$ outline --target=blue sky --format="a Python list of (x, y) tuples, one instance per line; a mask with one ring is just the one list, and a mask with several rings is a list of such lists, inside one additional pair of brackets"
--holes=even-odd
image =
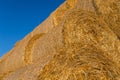
[(55, 10), (59, 5), (65, 1), (66, 0), (0, 0), (0, 57), (4, 54), (8, 52), (8, 51), (12, 49), (15, 43), (20, 40), (26, 35), (30, 32), (38, 25), (42, 22), (49, 16), (51, 12)]

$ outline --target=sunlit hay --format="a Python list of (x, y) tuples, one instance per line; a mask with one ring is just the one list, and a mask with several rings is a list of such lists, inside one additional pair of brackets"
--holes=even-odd
[[(96, 12), (85, 11), (86, 9), (85, 10), (79, 9), (74, 7), (75, 4), (77, 0), (72, 0), (68, 0), (53, 13), (52, 16), (54, 23), (55, 26), (59, 24), (63, 19), (64, 22), (58, 27), (62, 27), (59, 29), (63, 29), (61, 34), (63, 34), (62, 38), (64, 46), (59, 50), (56, 49), (57, 54), (49, 60), (49, 62), (43, 67), (45, 68), (41, 68), (42, 64), (40, 64), (41, 66), (38, 65), (37, 69), (34, 70), (36, 74), (37, 72), (36, 70), (40, 69), (40, 73), (36, 75), (27, 74), (25, 70), (25, 76), (23, 78), (27, 76), (31, 76), (37, 77), (38, 75), (38, 80), (120, 80), (120, 44), (119, 40), (117, 37), (117, 35), (120, 39), (120, 27), (119, 29), (120, 21), (120, 0), (93, 0), (93, 6), (94, 6)], [(34, 46), (34, 45), (38, 39), (44, 35), (45, 34), (37, 34), (31, 38), (25, 48), (24, 60), (26, 64), (26, 65), (32, 63), (32, 53)], [(10, 74), (8, 73), (4, 73), (6, 74), (0, 75), (0, 80), (1, 80)], [(32, 68), (32, 66), (28, 66), (29, 69), (33, 69), (35, 64), (34, 63)], [(85, 5), (92, 6), (87, 4), (83, 4), (83, 8), (87, 6)], [(76, 9), (74, 9), (69, 12), (70, 8), (71, 9), (74, 8)], [(83, 1), (85, 0), (79, 0), (77, 1)], [(55, 35), (53, 36), (57, 36), (59, 35)], [(69, 13), (66, 15), (64, 14)], [(86, 0), (85, 1), (86, 2), (88, 1)], [(92, 0), (91, 0), (88, 2), (92, 1)], [(30, 72), (30, 71), (26, 71), (28, 72)], [(16, 73), (15, 76), (17, 76)], [(21, 75), (21, 70), (20, 73)]]
[(117, 35), (120, 39), (120, 0), (94, 0), (97, 8), (99, 10), (97, 10), (101, 17), (103, 17), (106, 22), (109, 26), (114, 32), (116, 35), (117, 33)]
[[(103, 45), (107, 45), (106, 49), (109, 48), (109, 44), (111, 44), (111, 42), (102, 44), (105, 40), (110, 41), (109, 35), (110, 36), (114, 36), (111, 31), (110, 31), (108, 26), (104, 22), (101, 22), (101, 17), (99, 20), (99, 17), (94, 13), (86, 11), (79, 10), (75, 10), (68, 15), (63, 26), (63, 34), (65, 41), (65, 45), (61, 51), (57, 51), (60, 53), (56, 55), (55, 55), (53, 59), (40, 71), (40, 76), (39, 74), (38, 80), (119, 80), (120, 78), (120, 65), (112, 58), (114, 58), (113, 54), (108, 54), (110, 53), (104, 51), (101, 46)], [(119, 54), (118, 52), (117, 54)]]
[(19, 42), (15, 42), (17, 43), (13, 46), (15, 47), (20, 46), (18, 45), (22, 42), (21, 41), (17, 41)]
[(67, 12), (73, 8), (74, 8), (75, 4), (75, 1), (77, 0), (68, 0), (63, 4), (52, 14), (54, 21), (54, 26), (57, 26), (62, 20)]
[(59, 55), (57, 55), (51, 60), (49, 64), (45, 66), (45, 67), (42, 71), (41, 73), (40, 71), (40, 75), (38, 79), (39, 80), (119, 80), (120, 72), (120, 70), (116, 64), (103, 55), (102, 54), (104, 53), (98, 50), (92, 49), (90, 50), (86, 48), (87, 49), (82, 49), (82, 50), (76, 53), (72, 52), (70, 54), (63, 51), (60, 52)]
[(67, 2), (71, 7), (75, 7), (75, 6), (77, 2), (77, 0), (67, 0)]
[(40, 37), (44, 35), (44, 33), (40, 34), (37, 34), (31, 38), (25, 48), (24, 60), (26, 64), (32, 63), (32, 49), (35, 43)]
[(105, 14), (108, 15), (106, 14), (116, 13), (120, 13), (120, 1), (118, 0), (94, 0), (94, 4), (95, 3), (98, 10), (100, 14)]
[[(79, 10), (77, 11), (72, 12), (74, 13), (69, 14), (67, 20), (66, 18), (66, 22), (69, 22), (65, 24), (65, 29), (64, 27), (65, 34), (63, 35), (66, 35), (65, 41), (70, 43), (71, 44), (67, 46), (75, 45), (76, 43), (76, 45), (80, 43), (80, 45), (86, 46), (86, 44), (89, 45), (87, 44), (91, 44), (95, 46), (97, 47), (95, 48), (99, 48), (107, 52), (106, 54), (108, 54), (112, 56), (111, 59), (115, 61), (116, 62), (120, 63), (120, 54), (118, 50), (113, 46), (113, 48), (111, 44), (113, 44), (115, 40), (113, 40), (117, 38), (116, 37), (111, 31), (114, 31), (107, 28), (111, 27), (106, 22), (102, 17), (101, 19), (101, 16), (94, 14), (96, 13), (85, 11)], [(118, 46), (120, 45), (115, 44), (114, 45)], [(113, 22), (113, 24), (117, 24), (115, 23)], [(80, 27), (77, 27), (78, 26)], [(65, 30), (66, 29), (68, 30)]]
[(61, 6), (60, 7), (62, 8), (58, 8), (53, 14), (54, 24), (54, 26), (57, 26), (61, 21), (65, 14), (70, 8), (69, 4), (67, 8), (66, 6), (67, 4), (68, 3), (64, 4)]
[(120, 57), (119, 50), (117, 50), (115, 46), (119, 46), (115, 43), (117, 40), (117, 38), (111, 29), (110, 30), (108, 23), (107, 25), (103, 18), (99, 17), (99, 16), (92, 12), (81, 10), (80, 11), (79, 9), (74, 11), (68, 15), (66, 21), (65, 19), (64, 30), (64, 34), (63, 32), (64, 36), (66, 45), (67, 43), (66, 47), (70, 47), (72, 50), (73, 46), (72, 48), (73, 45), (75, 49), (79, 49), (81, 47), (86, 47), (88, 45), (92, 45), (99, 49), (100, 49), (106, 52), (105, 55), (110, 55), (112, 60), (113, 60), (118, 63), (120, 63)]

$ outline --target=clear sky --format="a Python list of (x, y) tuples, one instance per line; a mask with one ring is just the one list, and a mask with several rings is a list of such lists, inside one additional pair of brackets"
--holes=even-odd
[(55, 10), (59, 5), (65, 1), (66, 0), (0, 0), (0, 57), (7, 52), (12, 49), (15, 43), (20, 40), (26, 35), (30, 32), (38, 25), (49, 16), (51, 12)]

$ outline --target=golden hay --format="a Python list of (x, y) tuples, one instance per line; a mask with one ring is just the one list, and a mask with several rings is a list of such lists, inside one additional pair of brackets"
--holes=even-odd
[[(17, 43), (12, 51), (1, 59), (0, 66), (0, 80), (120, 80), (120, 0), (67, 0), (54, 12), (51, 15), (42, 25), (35, 29), (32, 33), (33, 36), (31, 38), (31, 34), (20, 41), (22, 42)], [(47, 31), (46, 35), (44, 35), (45, 30), (46, 31)], [(49, 27), (53, 27), (53, 29), (49, 29)], [(19, 45), (19, 44), (22, 46), (17, 47), (15, 47)]]
[[(120, 80), (120, 54), (119, 50), (117, 50), (112, 46), (113, 42), (116, 42), (118, 41), (114, 34), (114, 31), (119, 38), (120, 32), (117, 31), (120, 31), (120, 18), (119, 20), (120, 15), (118, 9), (119, 11), (119, 5), (117, 5), (118, 1), (119, 0), (106, 0), (105, 2), (102, 0), (95, 0), (94, 4), (95, 3), (98, 10), (97, 9), (96, 13), (77, 9), (71, 12), (67, 17), (64, 23), (63, 27), (63, 33), (65, 44), (64, 48), (60, 51), (59, 50), (59, 54), (54, 56), (54, 58), (46, 65), (42, 71), (40, 71), (40, 76), (39, 74), (38, 80)], [(115, 46), (120, 46), (115, 43), (114, 44), (114, 45)]]
[(119, 39), (120, 37), (120, 0), (103, 0), (105, 1), (101, 0), (94, 0), (96, 5), (97, 10), (97, 14), (98, 12), (100, 16), (103, 17), (106, 22), (113, 31), (118, 37)]
[(38, 34), (32, 37), (29, 41), (25, 48), (24, 60), (26, 64), (28, 64), (32, 63), (32, 51), (31, 51), (35, 43), (40, 37), (44, 35), (44, 33), (40, 34)]

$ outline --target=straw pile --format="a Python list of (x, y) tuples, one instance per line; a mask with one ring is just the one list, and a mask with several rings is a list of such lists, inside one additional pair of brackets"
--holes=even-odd
[(59, 50), (57, 55), (55, 55), (53, 59), (40, 71), (40, 76), (39, 74), (38, 80), (120, 80), (120, 49), (117, 49), (120, 47), (120, 43), (118, 39), (119, 36), (120, 38), (120, 15), (119, 11), (120, 7), (119, 2), (118, 0), (104, 0), (106, 1), (100, 0), (95, 0), (94, 3), (94, 5), (96, 12), (87, 11), (80, 9), (75, 9), (67, 15), (65, 21), (63, 25), (64, 47), (60, 50)]
[(120, 80), (120, 0), (67, 0), (48, 17), (48, 19), (46, 20), (40, 25), (32, 32), (25, 37), (24, 39), (17, 43), (13, 49), (11, 51), (1, 58), (0, 65), (0, 80)]
[(40, 34), (37, 34), (30, 39), (26, 47), (25, 48), (24, 60), (26, 64), (27, 65), (31, 63), (32, 63), (32, 51), (31, 51), (35, 43), (38, 39), (44, 35), (44, 33)]

